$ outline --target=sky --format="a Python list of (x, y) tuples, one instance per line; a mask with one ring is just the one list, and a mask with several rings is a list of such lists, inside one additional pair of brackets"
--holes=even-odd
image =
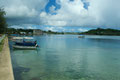
[(28, 29), (32, 28), (39, 29), (56, 31), (60, 31), (77, 32), (81, 32), (85, 31), (99, 27), (104, 28), (111, 28), (120, 29), (120, 4), (119, 6), (120, 0), (114, 0), (116, 1), (110, 0), (0, 0), (0, 7), (3, 7), (6, 12), (6, 16), (5, 16), (10, 27), (17, 28), (23, 28)]

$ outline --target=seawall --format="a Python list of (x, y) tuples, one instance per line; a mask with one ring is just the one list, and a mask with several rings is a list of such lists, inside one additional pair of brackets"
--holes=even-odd
[(14, 80), (13, 71), (12, 66), (10, 53), (8, 41), (8, 38), (6, 37), (4, 42), (3, 49), (0, 53), (0, 80)]

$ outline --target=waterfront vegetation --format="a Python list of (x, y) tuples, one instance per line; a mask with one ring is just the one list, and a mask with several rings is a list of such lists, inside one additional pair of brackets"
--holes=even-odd
[(7, 31), (8, 34), (22, 34), (22, 32), (25, 32), (27, 34), (32, 33), (33, 35), (33, 30), (31, 29), (18, 29), (12, 28), (8, 28)]
[(4, 43), (6, 37), (3, 39), (2, 40), (0, 43), (0, 53), (2, 51)]
[(43, 31), (44, 33), (51, 34), (78, 34), (80, 33), (74, 32), (56, 32), (49, 30), (47, 31)]
[(93, 29), (86, 32), (81, 33), (81, 34), (94, 35), (111, 35), (120, 36), (120, 30), (114, 29), (107, 28), (109, 29), (96, 28), (98, 29)]
[(98, 29), (92, 29), (88, 31), (84, 32), (58, 32), (46, 31), (46, 33), (51, 34), (74, 34), (78, 35), (82, 34), (89, 35), (111, 35), (120, 36), (120, 30), (114, 29), (107, 28), (109, 29), (96, 28)]
[[(92, 29), (88, 31), (84, 32), (55, 32), (50, 30), (46, 31), (42, 31), (41, 29), (42, 33), (49, 34), (63, 34), (61, 35), (67, 34), (71, 34), (78, 35), (82, 34), (89, 35), (113, 35), (117, 36), (115, 35), (120, 36), (120, 30), (114, 29), (107, 28), (109, 29), (96, 28), (98, 29)], [(7, 31), (8, 34), (21, 34), (21, 32), (25, 32), (26, 35), (32, 34), (33, 36), (33, 30), (35, 29), (20, 29), (8, 28)]]
[[(20, 34), (25, 33), (27, 35), (33, 35), (34, 33), (33, 34), (34, 30), (35, 29), (18, 29), (12, 28), (8, 28), (7, 31), (8, 34)], [(50, 34), (79, 34), (81, 33), (71, 32), (56, 32), (49, 30), (47, 31), (39, 30), (43, 32), (41, 33)]]

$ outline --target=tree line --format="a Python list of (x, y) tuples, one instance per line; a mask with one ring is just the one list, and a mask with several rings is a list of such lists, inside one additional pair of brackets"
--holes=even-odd
[(100, 28), (96, 28), (98, 29), (93, 29), (86, 32), (81, 33), (83, 34), (92, 35), (119, 35), (120, 37), (120, 30), (114, 29), (109, 29), (111, 28), (106, 29)]
[(7, 29), (7, 25), (5, 16), (6, 14), (3, 8), (0, 8), (0, 34), (2, 34), (6, 33)]

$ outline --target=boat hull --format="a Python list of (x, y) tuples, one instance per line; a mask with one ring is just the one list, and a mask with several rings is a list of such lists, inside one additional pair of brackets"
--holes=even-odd
[(78, 36), (78, 38), (85, 38), (85, 36)]
[(13, 48), (15, 49), (19, 49), (30, 50), (34, 50), (38, 48), (35, 46), (25, 46), (13, 45)]

